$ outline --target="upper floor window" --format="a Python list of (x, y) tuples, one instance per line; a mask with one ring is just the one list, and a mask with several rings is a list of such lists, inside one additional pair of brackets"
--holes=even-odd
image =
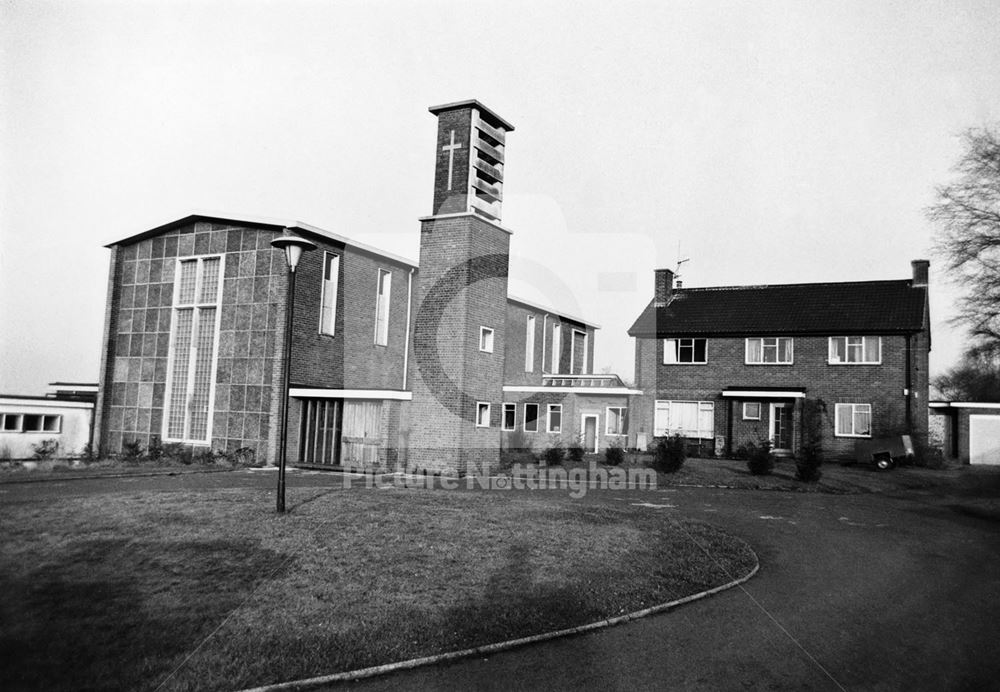
[(493, 353), (494, 347), (494, 330), (487, 327), (480, 327), (480, 337), (479, 350), (483, 352)]
[(561, 325), (554, 322), (552, 333), (551, 356), (551, 365), (550, 372), (553, 374), (559, 374), (560, 370), (560, 361), (562, 348), (561, 339)]
[(845, 404), (837, 403), (835, 407), (835, 434), (839, 437), (871, 437), (871, 404)]
[(776, 337), (774, 338), (746, 338), (746, 364), (793, 364), (793, 339), (786, 337)]
[(324, 257), (323, 278), (321, 302), (320, 334), (335, 335), (335, 320), (337, 305), (337, 295), (339, 276), (340, 255), (325, 252)]
[(375, 333), (375, 344), (380, 345), (387, 345), (388, 339), (390, 298), (391, 292), (391, 279), (392, 273), (386, 270), (378, 269), (377, 286), (376, 316)]
[(707, 340), (703, 338), (682, 338), (680, 339), (664, 339), (663, 364), (707, 364)]
[(586, 366), (588, 357), (588, 336), (586, 332), (581, 330), (573, 329), (572, 334), (570, 364), (570, 374), (579, 374), (587, 372)]
[(876, 336), (845, 336), (843, 337), (829, 337), (829, 364), (881, 364), (881, 338)]
[(524, 366), (525, 372), (534, 372), (535, 348), (535, 339), (536, 319), (534, 315), (528, 315), (526, 321), (525, 348), (525, 361)]

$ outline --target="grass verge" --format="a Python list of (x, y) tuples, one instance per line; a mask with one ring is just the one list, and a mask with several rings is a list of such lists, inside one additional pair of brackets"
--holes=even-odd
[(668, 520), (662, 513), (580, 505), (552, 495), (376, 490), (298, 490), (290, 514), (274, 515), (270, 493), (254, 490), (155, 493), (68, 499), (46, 506), (8, 504), (0, 513), (6, 535), (0, 554), (0, 689), (232, 689), (365, 667), (569, 627), (644, 608), (723, 584), (752, 570), (754, 558), (747, 545), (702, 522)]

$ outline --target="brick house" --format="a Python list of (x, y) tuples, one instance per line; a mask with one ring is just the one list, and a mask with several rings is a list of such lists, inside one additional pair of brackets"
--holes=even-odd
[(718, 454), (731, 454), (747, 443), (770, 439), (778, 453), (791, 455), (800, 450), (807, 437), (818, 438), (828, 459), (852, 457), (858, 440), (908, 432), (925, 440), (928, 426), (928, 355), (931, 345), (928, 305), (928, 261), (913, 261), (912, 278), (904, 280), (701, 288), (675, 287), (673, 271), (662, 269), (655, 272), (655, 296), (628, 331), (635, 339), (637, 387), (644, 391), (633, 411), (633, 445), (655, 436), (679, 434)]
[[(212, 450), (251, 450), (259, 460), (274, 461), (280, 434), (281, 386), (287, 289), (285, 256), (269, 244), (286, 229), (317, 244), (316, 250), (303, 254), (297, 272), (291, 352), (288, 458), (308, 465), (466, 473), (475, 465), (497, 466), (502, 435), (520, 431), (533, 446), (584, 436), (597, 449), (627, 429), (627, 397), (638, 393), (588, 374), (593, 370), (594, 323), (506, 295), (510, 232), (500, 225), (505, 137), (514, 127), (476, 100), (430, 108), (438, 118), (433, 215), (421, 219), (420, 264), (298, 221), (193, 213), (109, 244), (111, 255), (98, 402), (96, 407), (95, 442), (103, 453), (118, 453), (126, 443), (176, 443)], [(564, 375), (573, 386), (557, 386), (552, 375)]]

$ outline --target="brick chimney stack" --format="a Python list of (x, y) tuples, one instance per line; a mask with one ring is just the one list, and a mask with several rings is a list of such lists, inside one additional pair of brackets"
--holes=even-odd
[(929, 282), (929, 266), (930, 262), (927, 260), (913, 260), (911, 263), (913, 276), (912, 281), (912, 285), (915, 287), (927, 287)]
[(672, 294), (674, 278), (674, 271), (667, 269), (657, 269), (655, 272), (655, 278), (654, 301), (656, 305), (666, 305), (669, 301)]

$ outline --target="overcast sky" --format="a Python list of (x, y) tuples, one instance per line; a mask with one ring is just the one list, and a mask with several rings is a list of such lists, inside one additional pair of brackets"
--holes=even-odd
[[(196, 210), (297, 219), (416, 260), (420, 217), (430, 213), (436, 124), (427, 106), (475, 97), (516, 125), (508, 139), (503, 224), (513, 230), (511, 292), (599, 322), (595, 366), (632, 376), (633, 346), (625, 331), (651, 297), (653, 268), (674, 266), (681, 254), (685, 286), (908, 278), (911, 259), (929, 257), (933, 229), (922, 214), (961, 151), (956, 135), (967, 127), (1000, 121), (1000, 4), (994, 0), (933, 2), (404, 2), (396, 0), (345, 2), (0, 2), (0, 393), (39, 393), (50, 380), (97, 381), (110, 255), (103, 245)], [(932, 267), (933, 374), (951, 365), (962, 348), (963, 333), (947, 324), (955, 292)]]

